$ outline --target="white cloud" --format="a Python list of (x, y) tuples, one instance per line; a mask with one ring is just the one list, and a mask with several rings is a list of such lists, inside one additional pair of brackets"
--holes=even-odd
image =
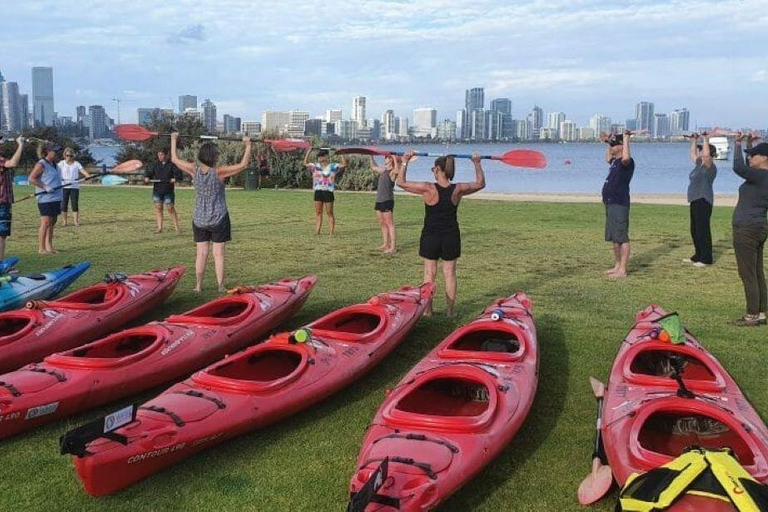
[(751, 82), (755, 82), (760, 83), (768, 82), (768, 70), (759, 70), (753, 74), (750, 80)]

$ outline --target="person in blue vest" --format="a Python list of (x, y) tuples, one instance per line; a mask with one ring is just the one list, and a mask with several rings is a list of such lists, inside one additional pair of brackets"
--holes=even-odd
[(38, 236), (38, 253), (43, 254), (52, 254), (57, 252), (53, 246), (54, 227), (61, 212), (61, 205), (63, 197), (61, 173), (55, 161), (57, 154), (61, 149), (58, 145), (48, 143), (38, 146), (38, 155), (39, 159), (29, 176), (29, 182), (36, 187), (35, 191), (40, 215), (40, 224)]
[(627, 276), (630, 253), (629, 224), (630, 200), (629, 186), (635, 169), (635, 164), (630, 151), (630, 143), (631, 131), (625, 130), (623, 134), (615, 134), (609, 135), (601, 132), (601, 140), (608, 144), (606, 159), (610, 169), (602, 190), (602, 197), (606, 212), (605, 241), (613, 243), (614, 261), (614, 266), (605, 272), (609, 276), (615, 278), (622, 278)]

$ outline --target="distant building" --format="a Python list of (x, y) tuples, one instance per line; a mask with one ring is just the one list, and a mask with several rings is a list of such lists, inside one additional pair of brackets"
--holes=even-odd
[(198, 109), (197, 96), (193, 95), (180, 95), (178, 98), (178, 111), (181, 115), (188, 109)]
[(288, 112), (284, 111), (264, 111), (262, 114), (262, 131), (269, 133), (284, 133), (289, 122), (290, 116)]
[[(627, 119), (625, 125), (626, 130), (635, 131), (639, 130), (639, 124), (637, 119)], [(618, 133), (620, 132), (616, 132), (614, 133)]]
[(19, 101), (21, 129), (23, 131), (29, 129), (30, 125), (29, 97), (27, 94), (26, 94), (19, 94)]
[(137, 108), (137, 116), (138, 124), (147, 126), (156, 120), (168, 119), (172, 119), (174, 115), (173, 109), (163, 109), (156, 107), (149, 108)]
[(396, 117), (395, 121), (396, 131), (399, 137), (409, 137), (409, 119), (406, 117)]
[(414, 131), (414, 135), (417, 137), (437, 137), (437, 112), (435, 108), (428, 107), (414, 109), (413, 125)]
[[(533, 126), (531, 122), (527, 119), (523, 120), (517, 120), (513, 121), (514, 131), (514, 138), (521, 140), (529, 140), (533, 138)], [(538, 129), (541, 130), (541, 127)]]
[(495, 140), (511, 140), (514, 136), (514, 128), (512, 114), (512, 101), (507, 98), (498, 98), (491, 101), (490, 106), (490, 111), (500, 112), (501, 118), (498, 122), (499, 126), (498, 127), (497, 133), (494, 133), (495, 137), (489, 137)]
[(0, 132), (9, 133), (20, 133), (22, 129), (22, 116), (20, 98), (18, 83), (3, 81), (0, 84)]
[(590, 141), (595, 139), (597, 133), (593, 127), (581, 127), (579, 130), (579, 134), (578, 139), (582, 141)]
[(673, 110), (670, 115), (670, 127), (671, 135), (680, 135), (689, 131), (690, 114), (687, 108)]
[(565, 120), (560, 123), (559, 132), (559, 139), (570, 142), (577, 141), (578, 139), (578, 128), (575, 122), (569, 120)]
[(530, 124), (531, 132), (530, 138), (534, 138), (535, 139), (539, 137), (539, 133), (544, 124), (544, 116), (543, 109), (537, 105), (534, 105), (531, 112), (528, 117), (528, 120)]
[(437, 125), (437, 138), (444, 141), (452, 141), (456, 140), (457, 136), (457, 127), (456, 123), (448, 119), (446, 119)]
[[(467, 113), (467, 125), (461, 138), (466, 138), (479, 139), (483, 138), (484, 132), (484, 114), (475, 114), (484, 110), (484, 88), (473, 88), (465, 91), (465, 109)], [(474, 122), (479, 117), (483, 117), (482, 121)]]
[(637, 104), (636, 103), (635, 114), (636, 123), (634, 131), (639, 131), (646, 130), (651, 137), (655, 137), (654, 114), (654, 104), (651, 102), (641, 102)]
[(539, 134), (539, 140), (549, 141), (550, 140), (554, 140), (558, 138), (557, 130), (552, 128), (546, 127), (541, 127)]
[(363, 128), (367, 126), (366, 111), (366, 96), (358, 96), (353, 98), (352, 115), (352, 120), (357, 123), (358, 128)]
[(393, 110), (387, 110), (382, 114), (381, 129), (381, 138), (388, 140), (394, 139), (397, 135), (395, 131), (395, 118)]
[(590, 119), (589, 125), (592, 129), (595, 135), (598, 135), (602, 132), (609, 134), (611, 133), (611, 129), (612, 121), (610, 117), (605, 116), (601, 114), (594, 114)]
[(241, 118), (232, 116), (228, 114), (225, 114), (223, 120), (223, 132), (227, 134), (235, 134), (241, 132)]
[(554, 138), (563, 138), (560, 129), (561, 125), (566, 119), (566, 114), (562, 112), (553, 112), (548, 114), (547, 119), (547, 126), (554, 134)]
[(381, 121), (377, 119), (373, 119), (370, 126), (371, 132), (371, 139), (377, 140), (382, 138), (382, 125)]
[(86, 113), (86, 107), (84, 106), (77, 106), (76, 109), (76, 120), (77, 124), (81, 126), (83, 125), (83, 121), (87, 114)]
[(325, 131), (324, 128), (325, 121), (322, 119), (308, 119), (304, 124), (304, 136), (315, 136), (319, 137), (323, 136)]
[[(497, 110), (488, 110), (483, 114), (485, 115), (484, 126), (485, 133), (484, 138), (488, 140), (498, 141), (503, 138), (502, 130), (503, 131), (504, 114)], [(511, 114), (510, 117), (510, 122), (511, 120)]]
[(199, 121), (202, 125), (203, 121), (203, 112), (198, 109), (187, 108), (181, 115), (183, 117)]
[(310, 113), (306, 111), (293, 110), (288, 112), (288, 122), (286, 128), (286, 133), (291, 137), (302, 137), (305, 132), (305, 122), (310, 119)]
[(661, 139), (667, 138), (671, 135), (670, 124), (669, 116), (665, 113), (655, 113), (654, 116), (654, 128), (653, 132), (655, 137)]
[(242, 130), (245, 134), (252, 135), (259, 134), (262, 130), (262, 124), (257, 121), (244, 121), (241, 125)]
[(54, 112), (53, 67), (32, 67), (32, 74), (33, 102), (35, 126), (53, 126)]
[(343, 116), (343, 111), (340, 109), (330, 109), (326, 110), (325, 119), (327, 123), (334, 123), (342, 120)]
[(88, 108), (90, 121), (89, 126), (89, 135), (90, 139), (98, 139), (106, 137), (108, 133), (107, 130), (107, 119), (106, 112), (103, 106), (99, 105), (92, 105)]
[(335, 123), (336, 130), (336, 134), (340, 137), (345, 140), (351, 140), (357, 138), (357, 122), (353, 120), (342, 120)]
[(217, 130), (217, 110), (216, 106), (210, 99), (206, 99), (201, 105), (203, 114), (203, 124), (206, 131), (210, 133), (215, 133)]
[(468, 124), (467, 113), (466, 109), (462, 108), (457, 111), (456, 116), (456, 135), (459, 139), (463, 138)]

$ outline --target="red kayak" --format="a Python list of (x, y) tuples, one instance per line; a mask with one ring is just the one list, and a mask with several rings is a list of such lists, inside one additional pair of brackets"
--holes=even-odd
[(180, 266), (166, 270), (156, 270), (145, 273), (127, 276), (117, 274), (107, 276), (103, 282), (77, 291), (56, 301), (30, 301), (25, 309), (0, 313), (0, 373), (9, 372), (29, 363), (40, 361), (47, 355), (79, 346), (115, 331), (131, 321), (159, 306), (170, 296), (184, 273), (184, 268)]
[(415, 287), (404, 287), (396, 291), (375, 296), (366, 303), (346, 307), (331, 313), (293, 333), (277, 334), (264, 343), (224, 359), (171, 388), (139, 408), (134, 421), (109, 434), (123, 440), (98, 439), (70, 453), (80, 454), (75, 460), (77, 472), (89, 494), (102, 495), (113, 493), (211, 446), (287, 417), (331, 395), (357, 379), (376, 365), (404, 339), (420, 317), (434, 292), (434, 283)]
[(519, 430), (531, 407), (537, 386), (539, 357), (536, 332), (528, 298), (521, 292), (494, 302), (479, 317), (452, 333), (409, 372), (389, 394), (367, 431), (350, 486), (350, 511), (421, 511), (433, 509), (466, 483), (501, 452)]
[[(622, 344), (616, 357), (607, 387), (602, 417), (602, 435), (606, 455), (616, 480), (622, 487), (631, 473), (643, 473), (667, 463), (681, 455), (687, 448), (695, 446), (708, 449), (730, 448), (742, 466), (757, 480), (764, 483), (768, 482), (768, 429), (732, 378), (715, 358), (687, 331), (684, 344), (673, 344), (655, 338), (662, 325), (657, 321), (668, 314), (658, 306), (650, 306), (636, 316), (636, 323)], [(675, 504), (674, 510), (732, 510), (729, 504), (720, 501), (687, 495)], [(682, 377), (683, 387), (675, 379), (676, 374)]]
[(11, 373), (0, 375), (0, 438), (6, 437), (184, 376), (224, 356), (255, 342), (299, 310), (317, 281), (313, 275), (297, 280), (285, 280), (264, 286), (241, 288), (232, 294), (219, 298), (184, 314), (170, 316), (164, 321), (126, 330), (72, 350), (51, 355), (42, 362), (29, 365)]

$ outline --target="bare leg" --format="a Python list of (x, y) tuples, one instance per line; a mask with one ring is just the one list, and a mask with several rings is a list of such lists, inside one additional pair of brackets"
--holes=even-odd
[(163, 217), (162, 202), (157, 202), (154, 204), (155, 210), (156, 225), (157, 225), (155, 233), (161, 233), (163, 229)]
[[(75, 226), (79, 226), (79, 211), (75, 211), (77, 212), (73, 212), (73, 214)], [(65, 215), (65, 220), (64, 225), (66, 225), (66, 212)]]
[(0, 238), (0, 260), (5, 259), (5, 255), (6, 237), (2, 236)]
[(47, 233), (46, 245), (46, 249), (48, 253), (57, 253), (53, 245), (54, 228), (56, 224), (58, 215), (51, 218)]
[(395, 228), (393, 214), (391, 211), (383, 214), (388, 234), (389, 246), (387, 250), (384, 251), (387, 253), (392, 253), (396, 252), (396, 241)]
[(613, 244), (614, 260), (614, 266), (610, 269), (604, 272), (609, 275), (615, 274), (619, 270), (620, 266), (621, 256), (621, 252), (620, 248), (621, 244), (615, 243)]
[(221, 294), (227, 290), (224, 285), (225, 265), (225, 243), (213, 243), (213, 251), (215, 271), (218, 286), (218, 290)]
[[(436, 275), (437, 269), (437, 260), (432, 260), (424, 259), (424, 283), (434, 283)], [(424, 314), (426, 316), (430, 316), (433, 314), (432, 299), (430, 299), (425, 309)]]
[(209, 242), (198, 242), (196, 245), (196, 263), (195, 267), (196, 273), (196, 285), (193, 291), (200, 293), (202, 289), (205, 268), (209, 252)]
[(377, 218), (379, 222), (382, 234), (382, 239), (383, 241), (382, 245), (377, 249), (381, 251), (386, 250), (389, 246), (388, 236), (388, 232), (385, 221), (383, 212), (377, 210), (376, 212)]
[(334, 205), (333, 201), (328, 203), (325, 203), (325, 207), (326, 213), (329, 219), (330, 226), (330, 230), (329, 234), (333, 235), (335, 232), (335, 224), (336, 226), (335, 218), (333, 210)]
[(178, 216), (177, 212), (173, 203), (167, 203), (166, 206), (167, 211), (173, 222), (176, 235), (181, 233)]
[(66, 227), (68, 223), (68, 211), (65, 209), (63, 210), (62, 211), (63, 220), (62, 225), (64, 227)]
[(620, 254), (619, 267), (615, 273), (611, 274), (612, 277), (626, 277), (628, 270), (628, 263), (630, 255), (630, 243), (629, 242), (620, 244)]
[(447, 307), (446, 315), (452, 318), (455, 314), (455, 305), (457, 293), (456, 264), (458, 260), (453, 260), (451, 261), (443, 261), (443, 265), (442, 268), (445, 280)]
[(316, 230), (315, 228), (316, 235), (319, 235), (322, 227), (322, 215), (323, 203), (319, 201), (315, 201), (314, 204), (315, 208), (316, 220)]
[(48, 232), (50, 224), (50, 217), (44, 216), (40, 216), (40, 225), (38, 235), (38, 250), (39, 254), (47, 254), (48, 252), (47, 248)]

